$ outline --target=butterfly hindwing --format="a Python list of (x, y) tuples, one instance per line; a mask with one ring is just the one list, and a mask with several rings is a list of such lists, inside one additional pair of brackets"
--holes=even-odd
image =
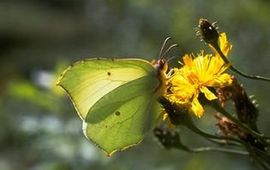
[[(115, 151), (122, 150), (138, 143), (142, 140), (147, 132), (152, 128), (158, 117), (160, 112), (160, 107), (157, 101), (158, 96), (155, 92), (156, 87), (157, 89), (158, 80), (151, 76), (145, 76), (145, 77), (137, 79), (115, 89), (97, 102), (90, 110), (84, 124), (84, 132), (87, 137), (95, 143), (107, 153), (110, 155)], [(106, 113), (109, 115), (98, 114), (100, 113)]]

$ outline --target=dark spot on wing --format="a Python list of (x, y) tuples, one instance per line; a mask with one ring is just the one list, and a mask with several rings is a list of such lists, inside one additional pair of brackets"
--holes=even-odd
[(115, 114), (116, 116), (120, 116), (121, 113), (118, 111), (116, 111)]
[(111, 72), (107, 72), (107, 75), (110, 76), (111, 74)]

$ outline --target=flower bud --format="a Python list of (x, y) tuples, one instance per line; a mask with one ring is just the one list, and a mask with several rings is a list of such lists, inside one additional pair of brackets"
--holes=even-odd
[(198, 26), (199, 30), (199, 34), (200, 34), (202, 39), (207, 43), (213, 45), (213, 44), (217, 44), (219, 36), (219, 34), (217, 30), (217, 26), (216, 28), (215, 24), (211, 24), (207, 19), (200, 18), (202, 19), (199, 19), (199, 24)]

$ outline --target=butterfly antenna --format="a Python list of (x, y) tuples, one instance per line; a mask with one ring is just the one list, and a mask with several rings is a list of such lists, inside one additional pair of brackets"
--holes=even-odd
[(171, 37), (167, 37), (164, 41), (160, 50), (159, 57), (160, 60), (162, 57), (163, 56), (165, 55), (162, 55), (163, 51), (165, 47), (165, 46), (170, 39), (171, 41)]
[(168, 64), (172, 59), (173, 59), (177, 57), (178, 56), (172, 56), (166, 60)]
[(164, 58), (168, 52), (172, 49), (179, 46), (177, 45), (179, 44), (174, 44), (170, 46), (162, 55), (161, 57), (160, 55), (160, 59)]

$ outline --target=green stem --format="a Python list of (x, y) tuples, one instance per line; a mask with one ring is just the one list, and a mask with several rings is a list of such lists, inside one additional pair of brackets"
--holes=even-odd
[(226, 145), (241, 147), (242, 145), (238, 143), (232, 141), (228, 141), (231, 140), (227, 138), (225, 139), (219, 139), (209, 138), (205, 137), (205, 139), (213, 143), (220, 145), (224, 145), (228, 146)]
[[(195, 133), (207, 139), (211, 139), (220, 140), (232, 141), (235, 143), (228, 143), (231, 144), (235, 145), (235, 144), (239, 146), (239, 143), (241, 143), (241, 141), (235, 138), (231, 138), (223, 136), (216, 136), (202, 131), (194, 125), (191, 119), (187, 116), (185, 123), (186, 127), (193, 131)], [(210, 140), (210, 141), (214, 142), (218, 142), (216, 141)]]
[(217, 147), (209, 147), (211, 146), (205, 147), (193, 148), (189, 148), (189, 147), (185, 145), (180, 142), (178, 144), (174, 145), (174, 148), (181, 150), (183, 150), (189, 152), (196, 153), (208, 151), (216, 151), (230, 153), (238, 154), (243, 155), (248, 155), (249, 153), (245, 151), (240, 150), (232, 149)]
[(262, 167), (263, 167), (264, 170), (270, 170), (269, 163), (266, 162), (268, 161), (261, 160), (260, 157), (258, 157), (256, 153), (253, 149), (254, 148), (247, 145), (246, 146), (246, 147), (248, 151), (249, 152), (251, 157)]
[(250, 154), (248, 152), (239, 150), (231, 149), (216, 147), (203, 147), (199, 148), (192, 148), (192, 151), (195, 152), (199, 152), (212, 151), (216, 151), (230, 153), (238, 154), (242, 155), (246, 155)]
[(219, 46), (217, 43), (212, 43), (211, 45), (214, 47), (225, 63), (230, 65), (229, 68), (233, 71), (242, 76), (246, 78), (253, 79), (257, 80), (270, 81), (270, 78), (268, 78), (260, 76), (256, 76), (247, 74), (243, 72), (242, 72), (236, 68), (232, 65), (231, 66), (230, 62), (225, 55), (224, 55)]

